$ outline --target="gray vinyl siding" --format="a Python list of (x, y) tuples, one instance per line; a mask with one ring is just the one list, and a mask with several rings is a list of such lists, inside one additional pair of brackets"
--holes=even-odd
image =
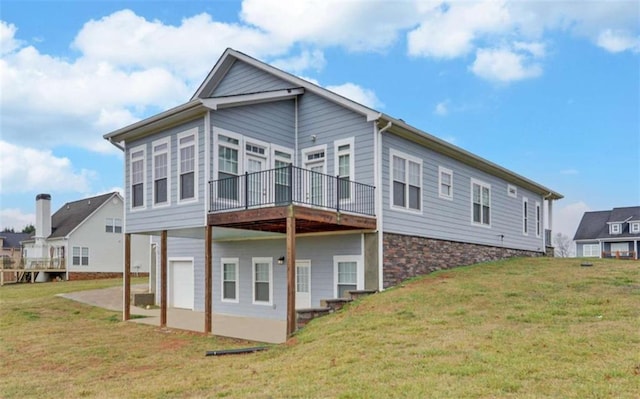
[[(214, 313), (231, 314), (238, 316), (262, 318), (282, 320), (286, 318), (287, 297), (286, 292), (286, 265), (277, 265), (277, 259), (286, 254), (286, 243), (284, 239), (278, 239), (222, 242), (214, 242), (213, 247), (213, 305)], [(334, 273), (333, 256), (338, 255), (362, 255), (362, 243), (361, 234), (314, 237), (301, 237), (296, 240), (296, 258), (300, 260), (311, 260), (311, 305), (318, 307), (321, 299), (334, 298)], [(253, 304), (253, 288), (252, 261), (253, 257), (263, 257), (272, 258), (273, 276), (273, 298), (272, 305), (261, 305)], [(238, 303), (221, 302), (221, 258), (239, 258), (239, 276)], [(198, 306), (198, 290), (196, 285), (196, 306)], [(202, 269), (205, 264), (199, 263), (198, 268)]]
[(211, 96), (214, 97), (253, 93), (291, 88), (296, 87), (291, 84), (241, 61), (236, 61), (231, 67), (221, 82), (215, 89)]
[[(146, 138), (142, 140), (127, 143), (127, 149), (125, 153), (125, 190), (126, 232), (130, 233), (155, 231), (204, 226), (205, 210), (205, 148), (204, 125), (203, 119), (197, 119)], [(196, 189), (198, 198), (195, 202), (178, 203), (178, 184), (179, 176), (178, 153), (178, 134), (197, 127), (198, 131), (198, 142), (197, 149), (198, 157)], [(152, 142), (168, 137), (170, 138), (170, 165), (169, 169), (170, 177), (169, 196), (170, 206), (153, 207), (153, 161)], [(140, 146), (145, 146), (145, 180), (144, 185), (145, 207), (140, 209), (131, 210), (130, 163), (130, 150)]]
[[(299, 106), (299, 166), (304, 167), (303, 151), (308, 148), (326, 144), (327, 148), (326, 160), (327, 174), (334, 176), (338, 173), (334, 167), (335, 152), (334, 147), (334, 141), (354, 137), (354, 175), (351, 180), (366, 184), (374, 185), (374, 159), (373, 122), (367, 122), (364, 116), (344, 108), (312, 93), (306, 93), (300, 97)], [(316, 142), (312, 140), (312, 135), (316, 135)]]
[(295, 105), (293, 100), (288, 100), (222, 109), (211, 113), (211, 120), (212, 126), (225, 129), (248, 137), (275, 144), (292, 149), (294, 148), (295, 118)]
[[(383, 188), (383, 231), (393, 233), (419, 236), (432, 238), (535, 251), (544, 251), (543, 242), (544, 233), (536, 237), (536, 202), (540, 203), (542, 212), (543, 200), (541, 196), (517, 186), (517, 198), (509, 197), (507, 193), (508, 182), (426, 148), (386, 132), (383, 136), (383, 148), (382, 152), (383, 166), (382, 184)], [(422, 209), (420, 214), (391, 209), (390, 148), (422, 160)], [(490, 201), (490, 228), (472, 224), (471, 184), (473, 178), (491, 186)], [(439, 198), (439, 165), (453, 171), (453, 200)], [(528, 197), (528, 235), (523, 235), (523, 197)]]

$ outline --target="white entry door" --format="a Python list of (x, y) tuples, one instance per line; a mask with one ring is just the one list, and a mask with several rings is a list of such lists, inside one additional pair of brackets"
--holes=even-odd
[(193, 309), (194, 307), (194, 288), (193, 265), (193, 260), (169, 260), (169, 281), (168, 288), (169, 306), (174, 308)]
[(296, 296), (295, 301), (296, 305), (296, 309), (303, 309), (311, 307), (311, 295), (310, 291), (311, 283), (311, 279), (310, 260), (296, 260)]

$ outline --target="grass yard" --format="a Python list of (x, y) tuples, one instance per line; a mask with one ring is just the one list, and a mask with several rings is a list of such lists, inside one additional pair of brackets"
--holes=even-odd
[(15, 285), (0, 287), (0, 397), (5, 398), (145, 398), (203, 397), (254, 398), (302, 397), (355, 398), (403, 397), (428, 398), (640, 398), (640, 261), (593, 260), (593, 267), (580, 267), (581, 260), (539, 258), (496, 262), (432, 274), (367, 298), (333, 315), (313, 321), (287, 343), (256, 354), (205, 358), (205, 350), (249, 346), (253, 343), (164, 330), (150, 326), (121, 322), (120, 314), (59, 298), (54, 294), (118, 284), (118, 280)]

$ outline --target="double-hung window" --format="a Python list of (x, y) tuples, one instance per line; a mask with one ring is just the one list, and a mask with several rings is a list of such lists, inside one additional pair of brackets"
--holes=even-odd
[(528, 199), (525, 197), (523, 197), (522, 215), (523, 227), (523, 234), (528, 235)]
[(252, 258), (253, 268), (253, 302), (260, 304), (272, 304), (272, 258)]
[(197, 155), (197, 134), (193, 131), (189, 131), (178, 136), (179, 154), (179, 200), (191, 200), (196, 198), (196, 177)]
[(239, 139), (220, 134), (218, 137), (218, 198), (232, 200), (236, 201), (239, 200), (239, 186), (238, 182), (239, 166)]
[(630, 231), (632, 234), (636, 234), (640, 233), (640, 222), (631, 222), (630, 225)]
[(89, 266), (89, 251), (88, 247), (73, 246), (72, 249), (72, 264), (75, 266)]
[(122, 233), (122, 219), (118, 218), (106, 218), (105, 225), (105, 232), (110, 233)]
[(472, 223), (478, 225), (490, 227), (491, 211), (491, 200), (490, 196), (491, 190), (491, 186), (483, 182), (473, 179), (471, 180), (472, 201)]
[(417, 211), (421, 211), (422, 174), (422, 165), (421, 160), (409, 156), (392, 150), (391, 152), (392, 180), (392, 207), (397, 208), (403, 208), (408, 210)]
[(611, 223), (610, 226), (610, 234), (620, 234), (621, 232), (621, 223)]
[(238, 258), (221, 258), (222, 274), (222, 301), (229, 302), (238, 302), (238, 287), (239, 279)]
[(144, 207), (144, 179), (145, 151), (144, 147), (133, 148), (130, 154), (130, 168), (131, 190), (131, 208), (140, 208)]
[(361, 266), (362, 264), (362, 260), (360, 256), (344, 255), (334, 256), (334, 268), (335, 294), (337, 298), (344, 298), (348, 297), (348, 292), (351, 291), (361, 289), (363, 288), (364, 272)]
[(162, 140), (164, 141), (154, 142), (152, 146), (153, 148), (153, 191), (154, 205), (159, 205), (168, 204), (169, 172), (169, 140)]
[(449, 169), (443, 167), (439, 167), (439, 194), (440, 198), (451, 200), (453, 199), (453, 172)]
[(351, 186), (350, 181), (355, 179), (353, 178), (354, 162), (353, 151), (354, 143), (354, 138), (342, 140), (334, 142), (335, 156), (335, 170), (338, 177), (337, 187), (339, 200), (344, 200), (349, 201), (351, 198)]

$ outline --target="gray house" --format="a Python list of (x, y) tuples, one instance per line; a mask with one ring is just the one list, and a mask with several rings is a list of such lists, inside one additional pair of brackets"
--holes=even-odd
[(621, 207), (606, 211), (585, 212), (577, 229), (574, 238), (576, 245), (576, 256), (583, 257), (638, 259), (638, 252), (640, 248), (640, 206), (633, 207)]
[(383, 290), (407, 278), (440, 269), (515, 256), (543, 256), (550, 245), (552, 203), (563, 195), (378, 111), (371, 109), (232, 49), (227, 49), (189, 102), (105, 135), (106, 139), (125, 151), (125, 244), (133, 234), (157, 236), (158, 264), (157, 299), (161, 307), (161, 325), (166, 324), (167, 307), (185, 308), (204, 313), (206, 333), (280, 343), (296, 329), (296, 309), (319, 307), (321, 299), (340, 298), (355, 290)]

